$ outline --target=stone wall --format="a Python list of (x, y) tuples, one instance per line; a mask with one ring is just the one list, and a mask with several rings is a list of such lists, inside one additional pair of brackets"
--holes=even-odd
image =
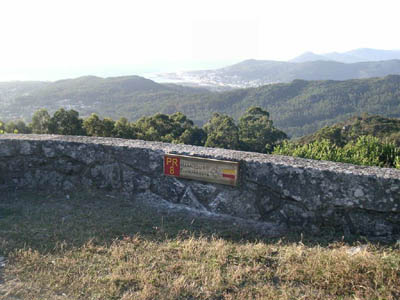
[[(324, 228), (332, 228), (345, 234), (351, 233), (369, 236), (392, 236), (400, 234), (400, 170), (357, 166), (346, 164), (219, 149), (122, 139), (41, 135), (0, 135), (0, 197), (6, 195), (6, 191), (15, 189), (72, 191), (87, 187), (119, 191), (131, 197), (163, 199), (169, 202), (187, 206), (197, 211), (228, 215), (260, 222), (276, 224), (289, 230), (303, 230), (317, 232)], [(163, 176), (163, 157), (165, 153), (170, 153), (234, 161), (240, 162), (240, 171), (239, 186), (235, 187)]]

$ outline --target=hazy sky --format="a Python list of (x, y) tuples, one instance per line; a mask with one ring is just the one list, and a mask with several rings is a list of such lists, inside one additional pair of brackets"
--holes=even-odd
[(0, 80), (33, 79), (51, 80), (94, 73), (98, 75), (110, 74), (114, 75), (161, 71), (221, 66), (251, 58), (279, 60), (287, 60), (307, 51), (322, 53), (334, 51), (344, 51), (364, 47), (383, 49), (400, 49), (399, 29), (400, 25), (400, 1), (338, 0), (331, 1), (321, 0), (228, 1), (222, 0), (154, 0), (130, 1), (114, 0), (110, 1), (94, 0), (0, 0)]

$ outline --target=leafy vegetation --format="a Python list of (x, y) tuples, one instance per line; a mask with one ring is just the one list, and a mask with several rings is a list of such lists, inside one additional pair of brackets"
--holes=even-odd
[(230, 149), (239, 149), (240, 145), (239, 138), (239, 131), (232, 117), (226, 115), (222, 115), (218, 113), (214, 113), (213, 117), (206, 123), (204, 127), (207, 134), (207, 138), (205, 146), (210, 147), (214, 147)]
[(171, 115), (160, 114), (160, 113), (150, 117), (142, 117), (132, 125), (137, 133), (136, 136), (140, 139), (152, 141), (160, 141), (172, 143), (184, 143), (185, 140), (189, 144), (200, 145), (204, 145), (204, 134), (199, 136), (200, 140), (196, 140), (195, 133), (199, 129), (194, 126), (193, 122), (187, 118), (184, 114), (178, 112)]
[(378, 138), (371, 136), (360, 136), (355, 141), (351, 141), (342, 147), (338, 146), (327, 139), (317, 140), (304, 145), (286, 141), (274, 148), (273, 154), (285, 155), (320, 160), (324, 160), (349, 163), (353, 164), (386, 167), (393, 167), (400, 168), (400, 148), (391, 142), (381, 142)]
[(285, 141), (275, 148), (273, 154), (279, 154), (321, 160), (325, 160), (350, 163), (354, 164), (387, 167), (393, 167), (400, 168), (400, 119), (392, 118), (386, 118), (376, 115), (363, 114), (331, 126), (327, 126), (319, 130), (313, 134), (291, 142)]
[[(106, 137), (118, 137), (130, 139), (135, 138), (150, 141), (159, 141), (171, 143), (181, 143), (193, 145), (252, 151), (266, 152), (282, 139), (286, 138), (285, 134), (273, 126), (273, 122), (269, 118), (269, 113), (258, 107), (250, 107), (243, 116), (238, 127), (233, 119), (226, 115), (214, 114), (213, 118), (201, 128), (195, 126), (193, 121), (181, 112), (177, 112), (170, 115), (159, 113), (149, 117), (143, 117), (135, 122), (130, 122), (123, 117), (116, 121), (109, 118), (102, 119), (96, 113), (85, 119), (79, 118), (79, 112), (72, 110), (59, 109), (51, 117), (45, 108), (35, 112), (31, 122), (28, 126), (22, 121), (6, 123), (4, 131), (10, 133), (36, 133), (43, 134), (48, 133), (66, 135), (84, 135)], [(253, 135), (250, 131), (256, 131)]]
[(390, 243), (385, 245), (326, 233), (322, 237), (290, 236), (279, 239), (273, 239), (252, 233), (251, 228), (228, 220), (189, 216), (186, 211), (171, 213), (109, 193), (89, 191), (81, 191), (68, 196), (13, 192), (5, 195), (0, 204), (0, 255), (6, 258), (5, 268), (0, 269), (0, 299), (27, 299), (31, 300), (60, 299), (212, 299), (381, 299), (394, 300), (400, 298), (400, 249), (398, 244)]
[(34, 113), (32, 118), (32, 122), (30, 126), (32, 128), (32, 132), (35, 133), (40, 133), (44, 134), (49, 132), (49, 126), (51, 117), (50, 116), (46, 109), (41, 108), (43, 109), (40, 109)]
[[(86, 134), (90, 136), (96, 136), (109, 137), (113, 136), (114, 131), (115, 123), (112, 119), (108, 118), (104, 118), (102, 121), (97, 114), (92, 114), (90, 117), (86, 118), (83, 122), (83, 126), (82, 126), (85, 131)], [(120, 127), (123, 124), (119, 124)]]
[(271, 151), (276, 143), (282, 140), (287, 139), (287, 135), (282, 131), (273, 126), (273, 121), (269, 117), (269, 113), (259, 107), (250, 107), (239, 119), (239, 138), (241, 142), (241, 148), (246, 151), (265, 152), (271, 152)]
[(382, 78), (375, 78), (340, 81), (315, 81), (295, 80), (290, 83), (271, 84), (255, 88), (241, 89), (224, 92), (211, 92), (206, 90), (172, 85), (158, 84), (150, 80), (135, 76), (112, 78), (85, 77), (68, 80), (64, 80), (37, 86), (30, 91), (10, 96), (6, 102), (0, 94), (0, 118), (4, 121), (22, 119), (29, 120), (35, 111), (44, 107), (52, 114), (61, 107), (78, 110), (83, 117), (88, 117), (93, 113), (117, 119), (123, 117), (132, 122), (144, 116), (150, 116), (157, 113), (170, 114), (180, 111), (200, 127), (210, 120), (215, 112), (228, 115), (237, 121), (250, 106), (257, 106), (269, 112), (275, 125), (291, 137), (296, 138), (312, 133), (325, 126), (334, 124), (345, 120), (352, 116), (367, 113), (379, 114), (384, 117), (400, 117), (400, 75), (392, 75)]
[(66, 110), (62, 108), (54, 113), (52, 118), (50, 118), (48, 126), (48, 132), (52, 134), (73, 135), (84, 135), (85, 133), (82, 126), (82, 121), (79, 117), (79, 112), (72, 110)]

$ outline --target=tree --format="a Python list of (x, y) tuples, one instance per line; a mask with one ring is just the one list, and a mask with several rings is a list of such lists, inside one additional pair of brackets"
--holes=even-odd
[(23, 133), (28, 134), (32, 133), (32, 129), (22, 120), (18, 120), (17, 122), (16, 120), (16, 129), (17, 129), (19, 133)]
[(193, 128), (193, 122), (180, 112), (179, 112), (169, 115), (159, 113), (149, 117), (142, 117), (133, 125), (137, 133), (137, 137), (141, 139), (153, 141), (160, 141), (172, 143), (180, 143), (180, 136), (188, 129)]
[(212, 147), (230, 149), (239, 149), (239, 132), (237, 127), (234, 121), (230, 116), (226, 115), (222, 115), (218, 113), (214, 113), (211, 119), (204, 125), (204, 129), (207, 134), (207, 139), (205, 145), (207, 147)]
[(182, 133), (177, 142), (180, 143), (191, 145), (202, 146), (204, 146), (205, 142), (206, 142), (207, 136), (206, 132), (201, 128), (199, 128), (195, 126), (196, 127), (191, 127), (187, 129)]
[(106, 137), (112, 137), (114, 129), (115, 121), (110, 118), (104, 118), (103, 121), (103, 131), (101, 136)]
[(11, 121), (5, 124), (5, 131), (9, 133), (31, 133), (31, 129), (26, 125), (24, 121), (20, 120), (16, 121)]
[(34, 114), (32, 118), (32, 122), (30, 125), (31, 129), (32, 127), (32, 132), (38, 134), (44, 134), (49, 133), (49, 128), (50, 118), (51, 118), (47, 110), (43, 108), (38, 110), (34, 113)]
[(12, 121), (7, 122), (4, 126), (4, 131), (7, 133), (18, 133), (18, 131), (16, 127), (16, 124)]
[(287, 138), (287, 135), (282, 131), (273, 127), (273, 121), (269, 119), (269, 113), (261, 108), (259, 107), (251, 107), (239, 118), (239, 137), (241, 145), (241, 149), (246, 151), (263, 152), (268, 152), (272, 151), (273, 147), (277, 142)]
[(116, 121), (114, 125), (113, 136), (116, 137), (120, 138), (131, 139), (136, 138), (136, 135), (134, 129), (127, 119), (128, 118), (122, 117), (120, 119)]
[(86, 131), (86, 133), (90, 136), (102, 136), (103, 131), (104, 131), (103, 127), (103, 123), (100, 119), (98, 115), (94, 113), (93, 112), (90, 116), (83, 121), (83, 127)]
[[(161, 141), (172, 142), (171, 137), (172, 125), (168, 115), (159, 113), (149, 117), (142, 117), (134, 124), (135, 128), (138, 133), (138, 138), (141, 139), (151, 141)], [(170, 137), (166, 137), (169, 133)]]
[(5, 133), (5, 129), (4, 124), (1, 120), (0, 123), (0, 134), (4, 134)]
[(102, 121), (97, 114), (93, 113), (92, 113), (90, 117), (86, 118), (83, 122), (83, 127), (88, 135), (93, 136), (108, 137), (112, 137), (114, 133), (114, 127), (115, 121), (110, 118), (104, 118)]
[(180, 112), (173, 113), (175, 114), (170, 115), (170, 118), (173, 122), (178, 123), (180, 124), (183, 129), (185, 129), (193, 127), (193, 121), (187, 118), (187, 116)]
[(68, 110), (68, 111), (62, 108), (57, 110), (50, 119), (49, 124), (49, 133), (55, 134), (68, 135), (84, 135), (85, 131), (82, 125), (83, 121), (79, 117), (79, 113), (74, 110)]

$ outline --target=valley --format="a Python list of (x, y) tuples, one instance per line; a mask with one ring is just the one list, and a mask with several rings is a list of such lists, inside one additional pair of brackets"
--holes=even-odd
[(161, 84), (139, 76), (131, 76), (104, 78), (89, 76), (53, 82), (29, 83), (22, 82), (14, 85), (0, 85), (0, 120), (5, 121), (23, 119), (29, 122), (34, 112), (42, 107), (51, 113), (62, 107), (78, 111), (83, 118), (93, 113), (116, 119), (124, 117), (131, 121), (157, 113), (171, 114), (180, 111), (189, 117), (196, 125), (201, 126), (216, 112), (227, 114), (236, 119), (250, 106), (258, 106), (268, 111), (275, 125), (293, 138), (310, 134), (323, 127), (363, 113), (377, 114), (387, 117), (400, 117), (400, 75), (390, 75), (386, 77), (338, 81), (328, 80), (295, 80), (291, 82), (265, 85), (255, 88), (238, 89), (221, 92), (212, 92), (204, 88), (196, 88), (171, 84)]

